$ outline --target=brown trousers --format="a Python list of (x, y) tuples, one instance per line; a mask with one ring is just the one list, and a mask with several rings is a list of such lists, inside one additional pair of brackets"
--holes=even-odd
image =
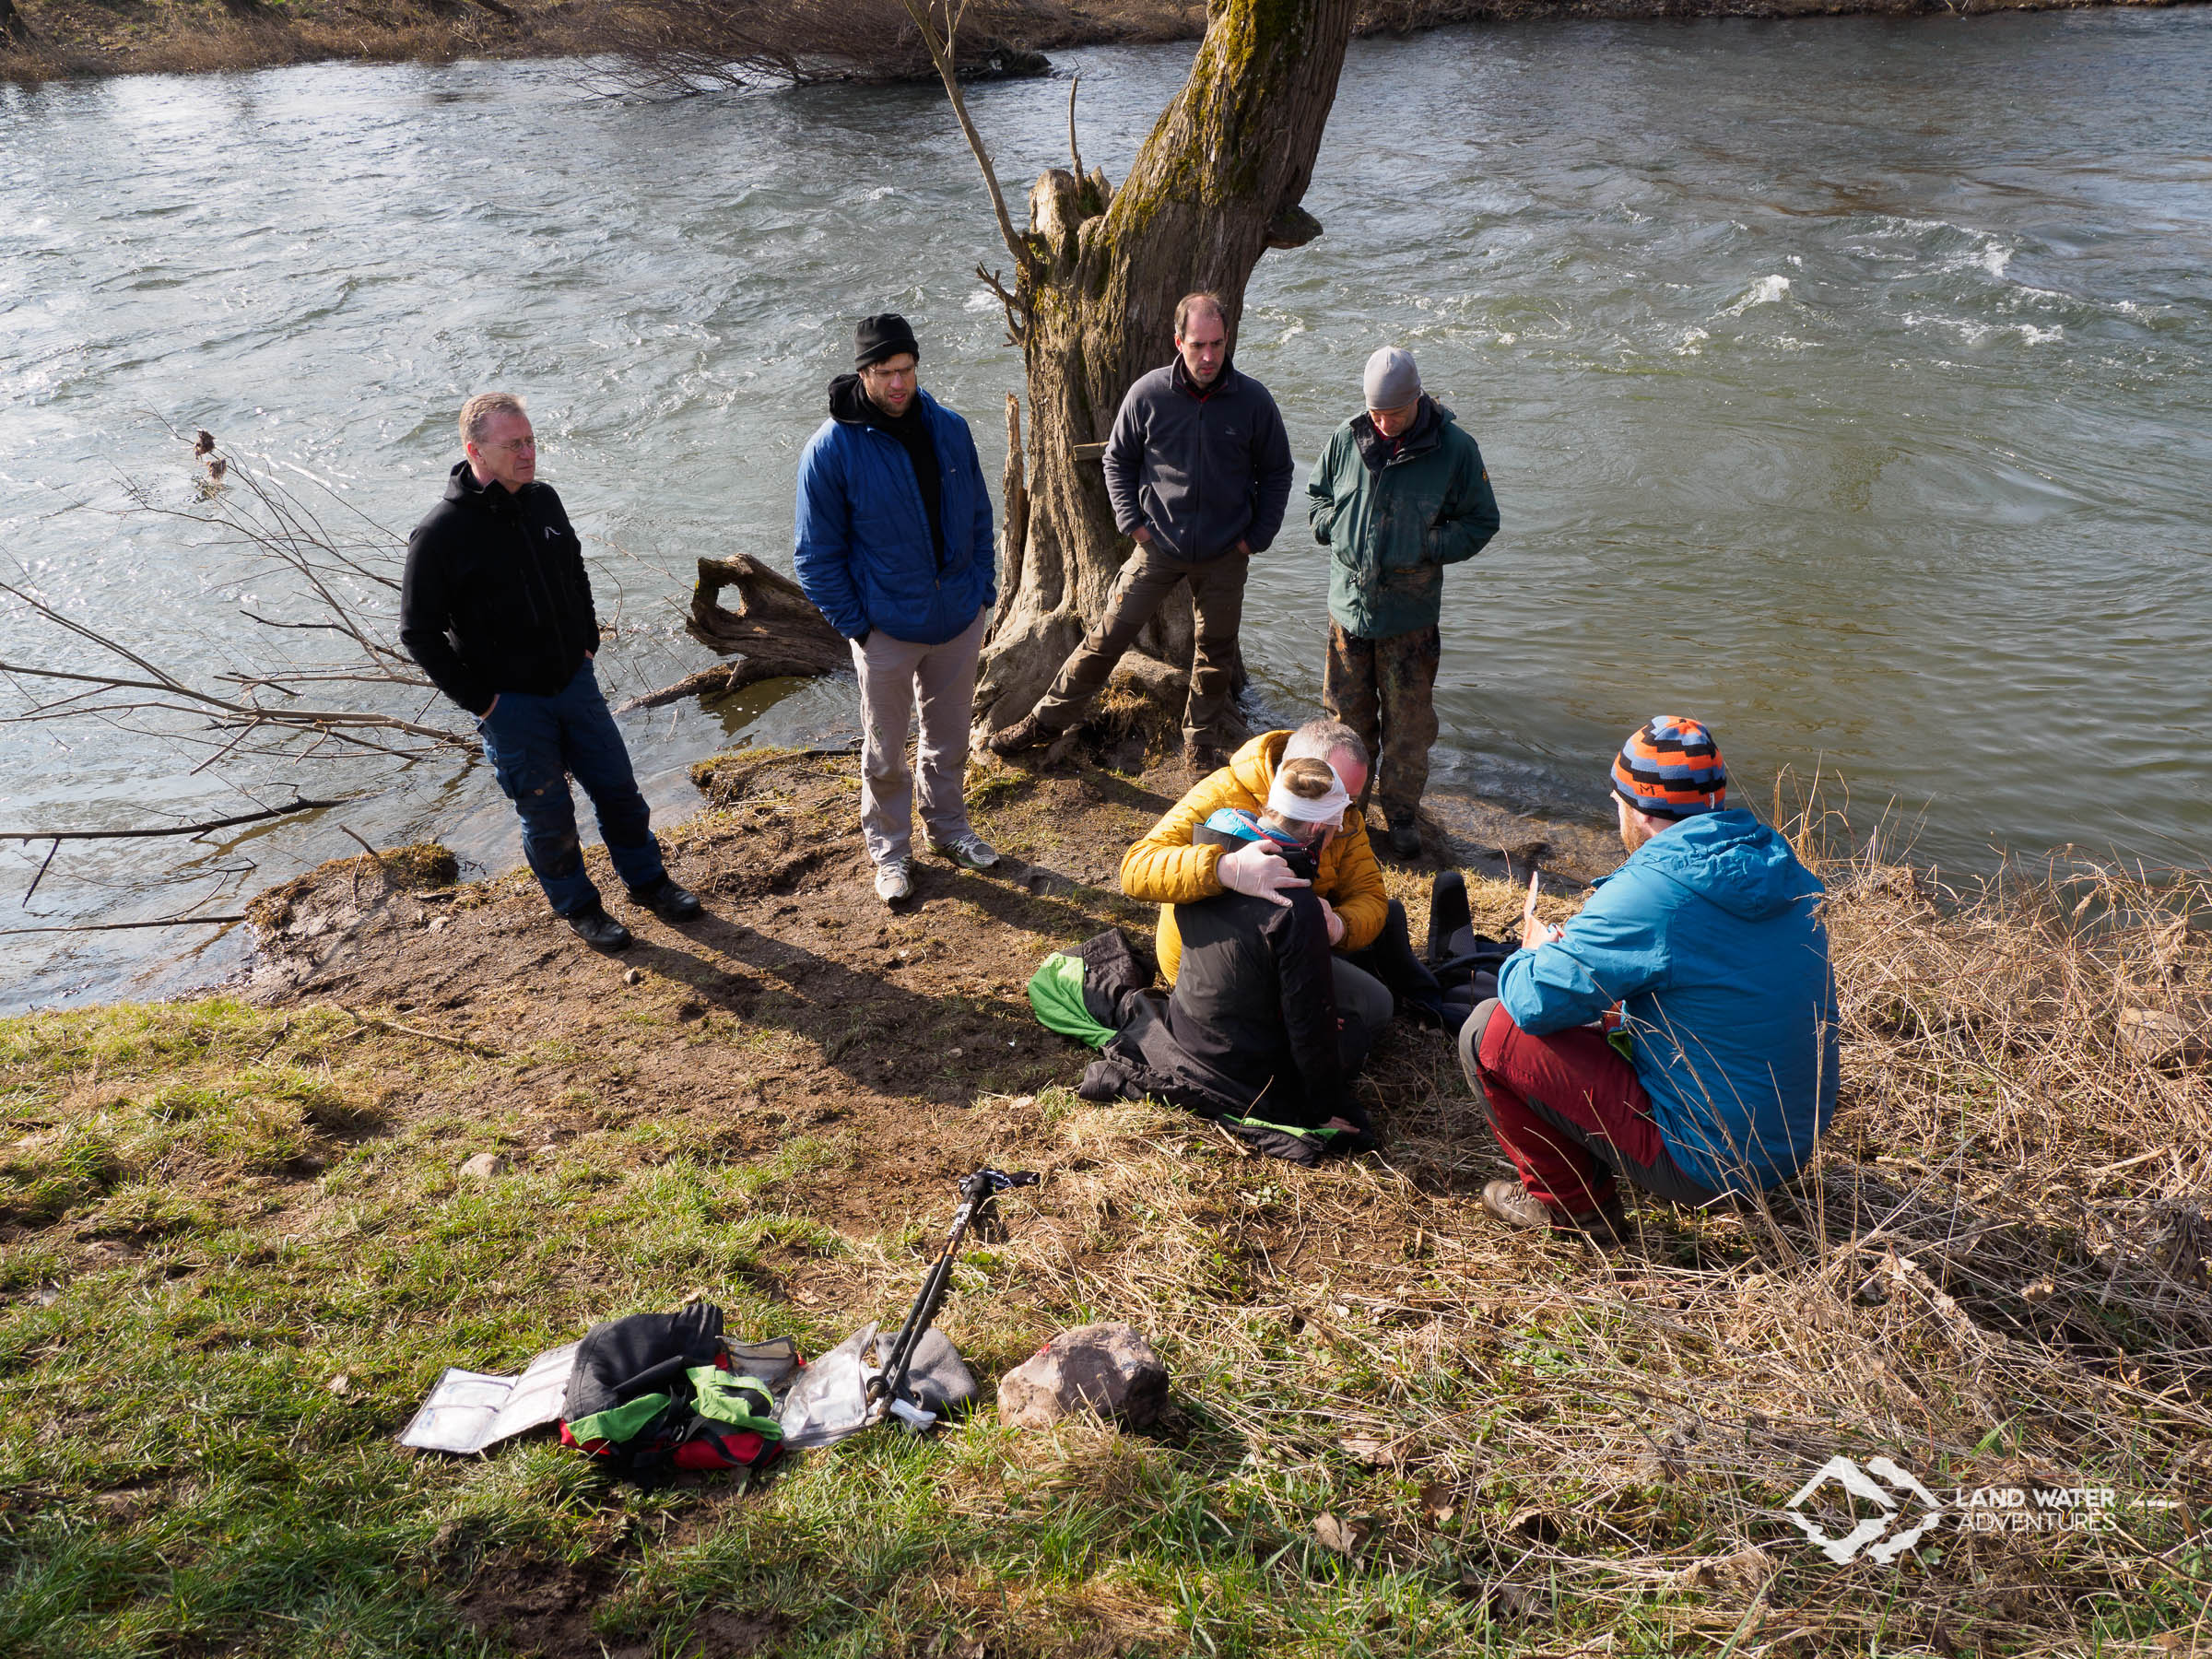
[(1032, 712), (1045, 729), (1059, 734), (1077, 724), (1134, 641), (1179, 582), (1189, 582), (1194, 613), (1195, 642), (1182, 725), (1185, 740), (1227, 747), (1230, 730), (1231, 688), (1249, 559), (1234, 551), (1203, 562), (1186, 562), (1140, 545), (1122, 566), (1102, 624), (1089, 631)]
[(1368, 787), (1390, 818), (1413, 812), (1426, 789), (1430, 751), (1439, 731), (1433, 693), (1441, 655), (1441, 634), (1437, 625), (1376, 641), (1351, 636), (1332, 620), (1324, 686), (1324, 712), (1359, 735), (1374, 762)]

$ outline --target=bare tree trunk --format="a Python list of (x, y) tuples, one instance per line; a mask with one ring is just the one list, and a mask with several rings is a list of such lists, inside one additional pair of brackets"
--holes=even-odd
[[(1335, 92), (1358, 0), (1217, 0), (1190, 77), (1139, 151), (1129, 178), (1115, 191), (1100, 171), (1049, 170), (1036, 182), (1016, 293), (1030, 404), (1026, 547), (1006, 563), (1011, 595), (1002, 606), (983, 651), (975, 707), (983, 727), (999, 728), (1029, 711), (1091, 623), (1099, 619), (1131, 542), (1115, 530), (1095, 448), (1107, 437), (1124, 393), (1139, 375), (1170, 360), (1174, 302), (1190, 290), (1209, 288), (1226, 299), (1232, 343), (1249, 276), (1266, 248), (1300, 246), (1321, 229), (1300, 206)], [(1176, 603), (1139, 637), (1137, 649), (1159, 660), (1131, 677), (1150, 696), (1181, 685), (1193, 634), (1187, 601)]]
[(27, 45), (34, 37), (13, 0), (0, 0), (0, 41)]

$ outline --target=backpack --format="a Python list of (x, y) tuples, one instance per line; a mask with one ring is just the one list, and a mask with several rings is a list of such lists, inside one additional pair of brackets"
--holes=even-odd
[(677, 1472), (759, 1467), (772, 1462), (782, 1450), (775, 1391), (802, 1363), (789, 1340), (733, 1347), (722, 1337), (723, 1313), (712, 1304), (699, 1302), (673, 1313), (640, 1313), (594, 1326), (580, 1344), (567, 1386), (560, 1425), (561, 1441), (602, 1461), (610, 1471), (648, 1485)]

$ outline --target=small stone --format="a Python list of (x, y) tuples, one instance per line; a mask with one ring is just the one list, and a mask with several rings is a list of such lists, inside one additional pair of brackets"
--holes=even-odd
[(503, 1154), (484, 1151), (472, 1157), (460, 1165), (459, 1174), (464, 1179), (477, 1181), (488, 1181), (503, 1175), (509, 1171), (509, 1161)]
[(2203, 1036), (2184, 1019), (2166, 1010), (2139, 1007), (2124, 1008), (2118, 1018), (2118, 1033), (2124, 1049), (2143, 1064), (2157, 1068), (2200, 1065), (2212, 1054)]
[(1041, 1428), (1085, 1410), (1138, 1429), (1155, 1422), (1167, 1399), (1168, 1371), (1145, 1336), (1124, 1323), (1081, 1326), (1054, 1336), (1032, 1358), (1001, 1379), (998, 1394), (1000, 1421), (1013, 1427)]
[(628, 985), (634, 986), (642, 983), (644, 977), (642, 971), (634, 967), (626, 970), (622, 975), (623, 982)]
[(315, 917), (301, 924), (299, 930), (300, 936), (310, 939), (320, 937), (330, 930), (331, 923), (327, 917)]
[(956, 1058), (961, 1056), (963, 1052), (960, 1048), (955, 1047), (948, 1050), (948, 1056)]

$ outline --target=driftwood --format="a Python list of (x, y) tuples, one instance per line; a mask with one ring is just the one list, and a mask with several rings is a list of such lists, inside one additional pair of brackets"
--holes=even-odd
[[(852, 669), (850, 644), (831, 628), (796, 583), (747, 555), (727, 559), (700, 559), (686, 632), (718, 654), (737, 659), (727, 665), (700, 671), (676, 683), (623, 703), (616, 712), (662, 706), (688, 696), (718, 697), (765, 678), (817, 677)], [(738, 591), (735, 613), (717, 602), (724, 587)]]

